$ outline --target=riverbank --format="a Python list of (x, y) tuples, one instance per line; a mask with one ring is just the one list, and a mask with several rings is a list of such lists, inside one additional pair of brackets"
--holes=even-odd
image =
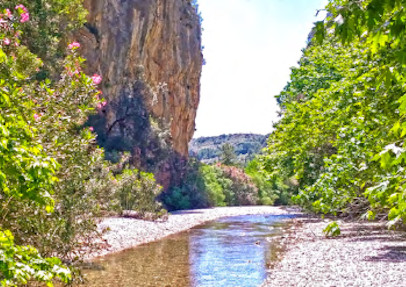
[(281, 239), (282, 243), (286, 248), (282, 260), (273, 267), (264, 287), (273, 286), (310, 286), (314, 287), (345, 286), (366, 286), (370, 287), (377, 286), (404, 286), (405, 282), (406, 258), (406, 236), (405, 232), (388, 231), (384, 223), (370, 222), (340, 222), (341, 234), (338, 238), (326, 238), (322, 231), (330, 221), (317, 218), (295, 218), (289, 233)]
[(269, 206), (248, 206), (246, 207), (221, 207), (206, 209), (191, 210), (179, 211), (171, 213), (166, 221), (160, 222), (147, 221), (132, 218), (112, 217), (103, 219), (98, 225), (100, 231), (105, 230), (102, 242), (98, 242), (101, 247), (97, 251), (87, 255), (85, 260), (90, 260), (98, 257), (117, 252), (151, 242), (156, 241), (173, 234), (181, 232), (202, 224), (219, 218), (244, 215), (270, 214), (274, 215), (293, 214), (301, 214), (297, 209)]

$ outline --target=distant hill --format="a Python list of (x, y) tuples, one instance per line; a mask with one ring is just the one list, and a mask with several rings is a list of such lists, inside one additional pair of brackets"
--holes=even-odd
[(221, 148), (225, 143), (229, 143), (234, 147), (238, 160), (243, 164), (252, 159), (255, 155), (260, 153), (262, 149), (266, 146), (266, 142), (269, 136), (270, 135), (246, 134), (231, 134), (229, 135), (223, 135), (212, 137), (203, 137), (192, 140), (189, 145), (189, 155), (198, 158), (201, 162), (208, 163), (213, 163), (220, 160)]

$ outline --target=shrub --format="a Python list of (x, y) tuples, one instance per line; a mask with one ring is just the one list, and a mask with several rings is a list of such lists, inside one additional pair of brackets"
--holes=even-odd
[(186, 190), (179, 187), (175, 187), (170, 190), (169, 194), (165, 196), (163, 202), (164, 200), (165, 205), (170, 209), (168, 210), (183, 210), (192, 208), (190, 197), (185, 191)]
[[(221, 180), (222, 173), (220, 169), (213, 166), (207, 165), (201, 165), (201, 171), (204, 182), (205, 188), (208, 194), (210, 206), (227, 206), (225, 201), (226, 197), (224, 191), (227, 187), (224, 181)], [(231, 180), (228, 185), (231, 186)]]
[(97, 146), (93, 127), (85, 126), (89, 116), (99, 110), (106, 104), (97, 88), (102, 79), (99, 75), (87, 76), (83, 71), (83, 59), (76, 53), (80, 43), (74, 42), (68, 46), (65, 59), (58, 65), (54, 67), (55, 80), (38, 80), (37, 74), (44, 63), (25, 46), (21, 44), (20, 22), (27, 22), (30, 17), (28, 9), (20, 5), (16, 11), (4, 10), (3, 18), (0, 28), (0, 166), (0, 240), (2, 244), (0, 248), (0, 280), (6, 280), (8, 285), (23, 283), (34, 279), (51, 285), (52, 278), (68, 279), (68, 270), (60, 264), (60, 260), (44, 258), (40, 256), (57, 256), (65, 260), (75, 260), (80, 258), (81, 252), (88, 250), (95, 236), (98, 236), (96, 221), (102, 212), (118, 206), (118, 194), (126, 192), (132, 208), (144, 213), (157, 209), (154, 199), (160, 190), (151, 175), (136, 171), (123, 170), (120, 164), (114, 166), (103, 159), (104, 151)]
[(161, 211), (161, 206), (155, 199), (160, 193), (162, 188), (156, 183), (152, 174), (139, 171), (135, 169), (132, 170), (126, 169), (115, 177), (114, 188), (116, 195), (120, 200), (120, 207), (122, 211), (127, 210), (136, 211), (138, 216), (143, 218), (149, 213), (155, 214)]
[(218, 165), (222, 171), (223, 176), (231, 181), (230, 193), (226, 193), (226, 199), (227, 205), (233, 206), (244, 205), (256, 205), (258, 202), (258, 189), (255, 185), (250, 176), (247, 175), (242, 169), (232, 166)]
[(268, 176), (265, 172), (261, 171), (261, 165), (259, 160), (260, 159), (256, 158), (250, 162), (245, 169), (245, 171), (251, 178), (255, 185), (258, 189), (258, 195), (259, 199), (258, 203), (264, 205), (285, 205), (289, 203), (291, 195), (288, 190), (288, 185), (283, 184), (283, 179), (276, 176)]
[(19, 31), (20, 22), (28, 22), (29, 12), (24, 6), (20, 6), (13, 10), (1, 10), (4, 14), (0, 28), (0, 133), (0, 200), (0, 281), (3, 286), (13, 286), (25, 284), (29, 281), (37, 281), (47, 283), (50, 287), (54, 278), (59, 278), (66, 283), (70, 278), (70, 271), (62, 265), (60, 260), (56, 258), (43, 258), (36, 249), (30, 246), (21, 246), (16, 244), (10, 228), (13, 232), (22, 230), (15, 229), (13, 218), (15, 206), (21, 206), (30, 207), (34, 210), (50, 212), (54, 209), (54, 201), (52, 197), (52, 188), (56, 181), (55, 172), (58, 167), (56, 161), (47, 155), (37, 135), (37, 131), (31, 124), (35, 116), (32, 107), (36, 105), (31, 96), (37, 92), (30, 85), (30, 73), (37, 68), (41, 62), (24, 47), (20, 46)]

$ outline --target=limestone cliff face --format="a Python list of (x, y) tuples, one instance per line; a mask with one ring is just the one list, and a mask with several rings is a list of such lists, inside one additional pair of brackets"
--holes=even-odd
[(188, 144), (194, 134), (196, 113), (199, 102), (201, 68), (202, 64), (201, 43), (201, 28), (199, 18), (189, 0), (85, 0), (85, 5), (89, 12), (87, 27), (80, 32), (81, 52), (86, 59), (89, 72), (97, 72), (103, 76), (102, 90), (108, 104), (93, 121), (99, 135), (99, 141), (108, 150), (131, 151), (137, 166), (156, 172), (162, 184), (167, 187), (173, 179), (173, 174), (179, 171), (182, 159), (188, 157)]

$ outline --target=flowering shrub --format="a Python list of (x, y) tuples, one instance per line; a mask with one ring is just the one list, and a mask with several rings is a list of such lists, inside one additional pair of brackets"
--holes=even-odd
[(247, 175), (243, 170), (239, 168), (234, 166), (218, 165), (222, 172), (222, 176), (226, 178), (231, 180), (232, 184), (229, 190), (225, 190), (225, 193), (227, 205), (235, 206), (242, 205), (254, 205), (258, 203), (258, 189), (255, 185), (250, 176)]
[[(24, 47), (19, 47), (19, 33), (16, 29), (18, 22), (24, 23), (30, 18), (25, 6), (17, 6), (15, 15), (7, 8), (0, 16), (0, 37), (3, 41), (0, 47), (0, 136), (0, 196), (1, 200), (0, 211), (1, 216), (0, 227), (0, 281), (3, 286), (15, 286), (33, 280), (45, 282), (51, 287), (53, 278), (57, 277), (66, 283), (70, 277), (70, 271), (62, 265), (59, 259), (53, 258), (42, 258), (34, 247), (15, 245), (11, 231), (3, 229), (9, 226), (7, 216), (14, 206), (21, 204), (44, 208), (48, 212), (52, 211), (54, 203), (52, 196), (52, 187), (56, 180), (54, 174), (58, 165), (55, 160), (47, 156), (41, 144), (37, 137), (36, 130), (29, 125), (30, 120), (35, 118), (31, 109), (35, 104), (25, 89), (30, 69), (34, 67), (39, 63), (34, 56), (28, 53)], [(28, 62), (31, 67), (25, 67)]]
[(244, 172), (244, 170), (234, 166), (227, 166), (219, 163), (216, 165), (205, 165), (192, 158), (189, 163), (189, 167), (185, 177), (181, 185), (174, 188), (169, 192), (163, 195), (163, 201), (169, 209), (181, 209), (200, 208), (216, 206), (228, 206), (251, 205), (255, 205), (259, 203), (258, 189), (255, 185), (251, 177)]
[[(44, 63), (23, 44), (27, 38), (21, 39), (22, 32), (18, 29), (31, 24), (30, 10), (23, 5), (16, 5), (14, 10), (4, 9), (0, 16), (0, 198), (0, 279), (3, 285), (24, 284), (31, 280), (44, 282), (51, 286), (54, 278), (58, 278), (65, 282), (70, 279), (69, 270), (61, 265), (59, 259), (42, 258), (39, 254), (73, 260), (91, 247), (92, 239), (97, 236), (96, 219), (104, 211), (116, 207), (121, 195), (125, 189), (131, 200), (131, 208), (141, 212), (156, 211), (155, 197), (161, 189), (155, 182), (152, 175), (123, 169), (121, 165), (114, 166), (104, 160), (104, 151), (97, 146), (93, 127), (87, 127), (88, 117), (107, 104), (98, 88), (103, 79), (98, 73), (89, 78), (83, 71), (83, 59), (77, 54), (81, 44), (75, 41), (67, 45), (66, 56), (60, 64), (55, 67), (53, 80), (36, 80)], [(15, 244), (35, 246), (38, 250), (28, 246), (23, 247)]]
[(27, 0), (2, 0), (0, 3), (0, 10), (8, 8), (13, 14), (17, 14), (9, 7), (18, 7), (18, 13), (21, 13), (21, 17), (19, 17), (18, 22), (27, 24), (20, 26), (22, 34), (28, 36), (24, 38), (24, 44), (28, 47), (30, 51), (37, 55), (44, 60), (44, 66), (40, 68), (36, 77), (41, 77), (43, 80), (50, 71), (53, 76), (57, 76), (55, 68), (60, 68), (59, 62), (65, 53), (64, 43), (66, 35), (70, 35), (74, 30), (82, 27), (86, 19), (87, 12), (83, 4), (83, 0), (71, 0), (67, 1), (55, 0), (43, 0), (39, 1)]

